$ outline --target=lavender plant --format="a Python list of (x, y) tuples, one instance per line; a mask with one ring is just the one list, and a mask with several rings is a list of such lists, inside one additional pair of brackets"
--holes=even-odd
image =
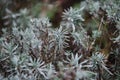
[[(27, 13), (27, 9), (21, 10), (20, 13), (12, 13), (10, 10), (6, 9), (9, 15), (5, 16), (4, 19), (6, 19), (10, 18), (12, 22), (11, 26), (8, 30), (7, 28), (3, 29), (3, 33), (1, 37), (0, 38), (0, 80), (109, 80), (107, 79), (114, 80), (119, 80), (120, 71), (119, 68), (120, 37), (119, 26), (120, 28), (119, 19), (119, 14), (116, 12), (119, 12), (119, 4), (118, 4), (113, 1), (112, 0), (113, 4), (108, 4), (107, 5), (107, 0), (103, 3), (101, 2), (102, 0), (98, 1), (90, 0), (91, 1), (86, 0), (81, 3), (82, 7), (73, 9), (72, 7), (68, 9), (63, 12), (62, 20), (59, 27), (57, 28), (52, 28), (52, 24), (48, 18), (41, 17), (39, 18), (34, 18)], [(91, 15), (90, 20), (86, 18), (85, 13), (87, 12), (90, 17)], [(110, 32), (112, 27), (113, 31), (114, 29), (113, 33)], [(5, 23), (5, 24), (9, 23), (9, 21)], [(112, 5), (112, 9), (110, 6)], [(84, 6), (82, 5), (85, 4)]]

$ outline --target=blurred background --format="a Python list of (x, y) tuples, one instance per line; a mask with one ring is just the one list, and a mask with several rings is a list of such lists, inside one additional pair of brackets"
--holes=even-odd
[[(25, 21), (25, 20), (28, 16), (31, 17), (47, 17), (51, 20), (50, 21), (53, 25), (53, 27), (57, 27), (59, 24), (61, 20), (61, 16), (63, 11), (66, 9), (67, 9), (72, 6), (72, 7), (76, 7), (79, 6), (79, 3), (84, 0), (0, 0), (0, 36), (2, 33), (2, 28), (13, 26), (17, 26), (19, 22), (20, 23)], [(20, 20), (17, 22), (18, 19), (16, 19), (21, 17), (21, 15), (23, 15), (21, 20)]]

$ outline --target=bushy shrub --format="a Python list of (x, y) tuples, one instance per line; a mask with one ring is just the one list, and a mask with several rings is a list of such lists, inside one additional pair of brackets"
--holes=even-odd
[(11, 25), (12, 27), (2, 29), (3, 33), (0, 39), (0, 80), (109, 80), (119, 80), (120, 78), (120, 70), (119, 66), (120, 62), (119, 58), (120, 54), (120, 19), (119, 0), (115, 0), (110, 2), (109, 4), (108, 0), (102, 1), (87, 0), (82, 2), (80, 8), (72, 8), (72, 7), (67, 10), (66, 9), (63, 13), (62, 20), (59, 27), (57, 28), (53, 28), (51, 23), (49, 19), (47, 18), (42, 17), (38, 18), (34, 18), (28, 14), (28, 13), (27, 9), (22, 10), (18, 13), (13, 13), (8, 10), (11, 14), (7, 16), (4, 17), (4, 19), (10, 18), (11, 20)]

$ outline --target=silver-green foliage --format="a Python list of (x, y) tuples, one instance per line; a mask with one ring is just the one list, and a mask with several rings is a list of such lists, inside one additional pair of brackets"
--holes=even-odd
[[(55, 29), (51, 27), (52, 25), (49, 20), (48, 18), (31, 18), (31, 16), (28, 16), (27, 10), (21, 10), (19, 14), (14, 14), (10, 11), (7, 8), (6, 12), (7, 11), (9, 15), (4, 17), (4, 19), (11, 18), (12, 20), (12, 26), (13, 26), (10, 32), (7, 32), (7, 29), (3, 29), (3, 33), (4, 33), (0, 39), (0, 67), (3, 67), (0, 71), (0, 79), (5, 80), (57, 80), (55, 79), (60, 80), (66, 78), (66, 76), (69, 76), (74, 77), (75, 80), (97, 80), (97, 79), (99, 75), (103, 75), (102, 71), (107, 71), (108, 74), (113, 75), (106, 66), (105, 63), (105, 56), (101, 55), (103, 54), (98, 52), (98, 53), (94, 52), (91, 57), (85, 56), (84, 55), (79, 53), (67, 52), (66, 48), (74, 44), (77, 44), (78, 48), (81, 44), (85, 50), (88, 50), (91, 45), (95, 41), (97, 37), (101, 36), (101, 32), (97, 32), (97, 30), (93, 30), (93, 37), (88, 36), (83, 24), (84, 19), (82, 16), (82, 11), (86, 9), (90, 10), (91, 15), (92, 14), (96, 14), (96, 13), (99, 9), (101, 4), (97, 1), (96, 3), (92, 0), (90, 0), (94, 3), (90, 3), (92, 2), (85, 0), (89, 3), (88, 4), (83, 2), (82, 4), (86, 4), (81, 8), (79, 9), (75, 9), (71, 8), (67, 10), (63, 13), (63, 19), (61, 23), (59, 28)], [(109, 18), (117, 15), (116, 13), (116, 8), (115, 10), (113, 14), (111, 10), (112, 10), (109, 6), (105, 9)], [(120, 42), (120, 38), (118, 35), (118, 37), (114, 39), (114, 42)], [(71, 44), (67, 43), (69, 42), (71, 37), (73, 38), (73, 43)], [(117, 27), (119, 30), (120, 25), (118, 20)], [(75, 76), (72, 76), (68, 73), (73, 72)], [(60, 69), (59, 70), (55, 70), (56, 66)], [(4, 73), (5, 75), (5, 73), (8, 73), (5, 78)], [(56, 64), (58, 65), (54, 65), (54, 62), (58, 63)], [(115, 5), (114, 7), (116, 7), (118, 9)]]

